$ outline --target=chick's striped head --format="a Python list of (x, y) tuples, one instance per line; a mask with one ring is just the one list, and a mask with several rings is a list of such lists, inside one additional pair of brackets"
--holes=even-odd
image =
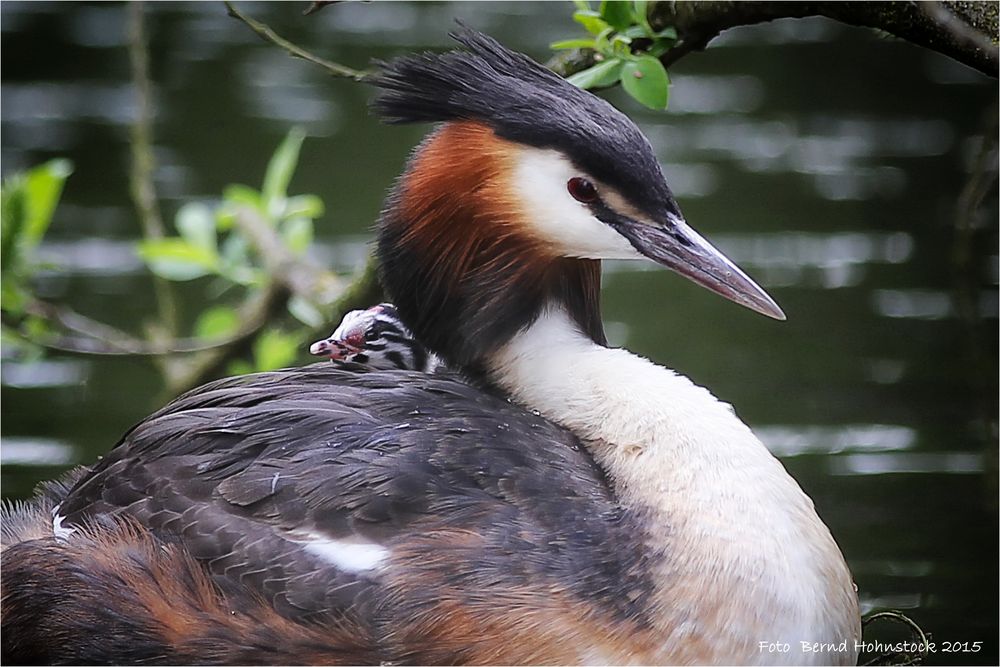
[(351, 362), (364, 364), (379, 369), (402, 369), (429, 372), (434, 370), (439, 362), (414, 336), (402, 322), (394, 306), (388, 303), (382, 303), (367, 309), (350, 311), (329, 337), (312, 343), (310, 353), (317, 356), (325, 356), (336, 362)]

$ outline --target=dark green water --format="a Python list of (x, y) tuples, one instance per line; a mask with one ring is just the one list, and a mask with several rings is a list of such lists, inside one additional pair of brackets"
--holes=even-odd
[[(688, 220), (766, 287), (788, 314), (787, 323), (768, 322), (662, 271), (625, 264), (609, 265), (603, 297), (612, 341), (682, 371), (736, 407), (810, 494), (850, 561), (865, 610), (895, 608), (910, 614), (939, 644), (933, 663), (997, 664), (997, 193), (994, 185), (973, 231), (973, 260), (967, 268), (952, 265), (955, 207), (979, 148), (997, 84), (934, 53), (823, 20), (782, 22), (734, 31), (674, 66), (671, 112), (651, 114), (615, 93), (610, 97), (638, 121), (651, 138)], [(385, 128), (366, 115), (367, 90), (338, 80), (259, 41), (217, 4), (158, 4), (148, 7), (156, 106), (157, 185), (168, 216), (186, 201), (212, 199), (230, 182), (259, 183), (268, 156), (291, 124), (301, 124), (310, 132), (292, 191), (318, 193), (326, 203), (316, 256), (346, 272), (359, 262), (382, 195), (425, 128)], [(133, 331), (153, 312), (150, 284), (130, 249), (137, 229), (127, 192), (128, 124), (135, 114), (126, 49), (124, 6), (2, 3), (2, 174), (66, 156), (76, 164), (44, 254), (68, 269), (41, 278), (41, 294)], [(2, 367), (2, 479), (4, 496), (25, 496), (36, 482), (105, 452), (131, 424), (157, 407), (157, 374), (147, 362), (56, 357), (25, 365), (5, 355)], [(371, 57), (445, 46), (452, 16), (458, 16), (539, 58), (546, 58), (548, 41), (574, 35), (570, 3), (344, 4), (303, 19), (302, 4), (245, 5), (246, 10), (323, 56), (362, 68)], [(980, 652), (944, 653), (942, 642), (983, 642)], [(896, 638), (899, 633), (881, 627), (870, 638)]]

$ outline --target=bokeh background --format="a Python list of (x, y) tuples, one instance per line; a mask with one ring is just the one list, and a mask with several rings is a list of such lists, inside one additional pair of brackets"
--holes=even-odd
[[(762, 283), (789, 314), (785, 324), (758, 317), (661, 270), (627, 263), (608, 263), (604, 289), (605, 316), (612, 341), (686, 374), (735, 406), (812, 497), (851, 563), (865, 611), (893, 608), (912, 616), (937, 642), (983, 642), (979, 652), (932, 654), (930, 662), (997, 664), (997, 194), (994, 184), (978, 214), (958, 220), (957, 205), (989, 132), (995, 134), (997, 82), (941, 56), (896, 40), (820, 18), (735, 29), (673, 66), (670, 110), (654, 114), (614, 90), (607, 96), (636, 120), (650, 137), (689, 222)], [(309, 132), (291, 193), (317, 193), (326, 203), (313, 256), (345, 274), (361, 265), (384, 192), (426, 127), (382, 127), (365, 110), (370, 91), (284, 54), (226, 15), (221, 2), (147, 4), (155, 112), (156, 184), (167, 218), (184, 202), (214, 200), (230, 182), (258, 185), (271, 152), (293, 124)], [(133, 248), (140, 231), (127, 191), (129, 125), (138, 111), (128, 67), (125, 5), (4, 2), (0, 7), (2, 42), (2, 170), (4, 177), (54, 157), (68, 157), (75, 165), (41, 254), (56, 267), (39, 278), (44, 297), (135, 332), (154, 313), (151, 282)], [(91, 462), (162, 400), (157, 374), (148, 361), (59, 356), (24, 364), (5, 350), (2, 362), (2, 484), (5, 497), (25, 497), (34, 485), (74, 464)], [(304, 3), (243, 3), (243, 9), (323, 57), (364, 68), (371, 58), (445, 46), (455, 16), (544, 61), (550, 41), (580, 35), (569, 3), (454, 3), (344, 3), (303, 18)], [(206, 291), (196, 283), (181, 290), (190, 315), (205, 307)], [(870, 638), (902, 638), (897, 628), (872, 626)], [(954, 247), (969, 243), (972, 260), (956, 265)], [(955, 225), (972, 225), (963, 237)]]

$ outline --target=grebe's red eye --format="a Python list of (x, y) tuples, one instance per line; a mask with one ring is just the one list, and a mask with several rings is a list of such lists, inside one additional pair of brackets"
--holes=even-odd
[(579, 177), (573, 177), (567, 183), (567, 187), (570, 194), (578, 201), (585, 203), (590, 203), (596, 201), (598, 197), (597, 189), (591, 181), (585, 178)]

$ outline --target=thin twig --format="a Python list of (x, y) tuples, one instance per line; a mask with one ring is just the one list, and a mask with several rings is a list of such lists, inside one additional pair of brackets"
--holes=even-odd
[(147, 43), (143, 25), (143, 2), (132, 2), (129, 7), (129, 54), (132, 79), (136, 94), (137, 111), (135, 120), (130, 127), (132, 167), (130, 174), (131, 195), (139, 215), (139, 221), (147, 238), (159, 239), (166, 235), (159, 209), (153, 179), (155, 164), (151, 143), (151, 98), (152, 94), (148, 58)]
[[(158, 204), (154, 182), (155, 160), (152, 145), (152, 88), (149, 70), (148, 47), (144, 29), (143, 2), (132, 2), (129, 8), (129, 54), (132, 79), (136, 90), (137, 113), (130, 129), (131, 138), (130, 147), (131, 153), (130, 190), (144, 237), (148, 239), (160, 239), (166, 235)], [(154, 291), (160, 323), (165, 329), (168, 338), (178, 331), (177, 306), (173, 291), (167, 281), (154, 275)]]
[(229, 15), (241, 21), (254, 31), (261, 38), (278, 46), (293, 56), (300, 58), (324, 68), (331, 75), (342, 78), (347, 78), (357, 81), (363, 81), (369, 72), (354, 69), (347, 66), (324, 59), (311, 53), (276, 34), (270, 27), (263, 23), (250, 18), (238, 11), (231, 2), (225, 1), (225, 5)]
[[(25, 308), (26, 313), (58, 326), (67, 333), (55, 333), (48, 337), (32, 337), (31, 341), (43, 347), (67, 352), (98, 355), (161, 356), (196, 353), (228, 346), (243, 339), (246, 332), (242, 329), (226, 337), (214, 339), (194, 338), (184, 338), (150, 341), (138, 338), (112, 326), (85, 316), (65, 306), (53, 304), (37, 299), (30, 302)], [(5, 314), (4, 323), (16, 330), (23, 320), (17, 320)]]
[(235, 336), (208, 342), (196, 338), (176, 339), (163, 344), (157, 342), (137, 341), (135, 346), (123, 348), (112, 342), (93, 338), (56, 334), (49, 338), (33, 338), (32, 342), (44, 348), (68, 353), (101, 356), (153, 357), (197, 353), (227, 347), (241, 339)]
[(956, 43), (973, 50), (979, 50), (992, 55), (992, 59), (996, 60), (998, 48), (987, 35), (966, 22), (950, 10), (945, 3), (936, 1), (916, 3), (924, 13), (952, 35)]

